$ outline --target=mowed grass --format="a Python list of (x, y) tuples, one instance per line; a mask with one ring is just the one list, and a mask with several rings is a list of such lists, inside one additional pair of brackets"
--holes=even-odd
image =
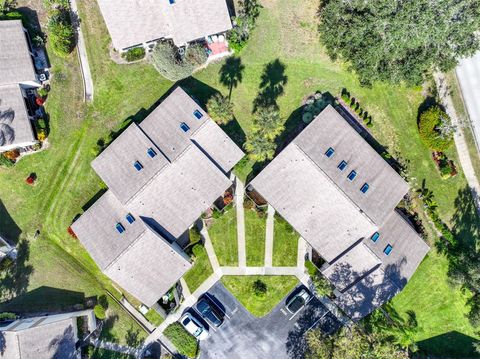
[(197, 244), (192, 248), (194, 259), (193, 267), (183, 276), (191, 292), (194, 292), (212, 273), (213, 275), (213, 270), (205, 248), (203, 245)]
[(274, 230), (273, 253), (273, 266), (297, 266), (298, 242), (300, 236), (289, 223), (279, 216), (275, 214), (274, 221)]
[(221, 266), (234, 266), (238, 265), (238, 248), (237, 233), (236, 210), (235, 206), (231, 206), (226, 209), (220, 217), (213, 220), (213, 223), (208, 230), (218, 261)]
[(265, 252), (266, 230), (266, 219), (267, 215), (265, 211), (261, 215), (254, 209), (245, 208), (245, 231), (246, 253), (246, 258), (247, 266), (256, 267), (265, 265)]
[[(257, 317), (262, 317), (266, 315), (289, 293), (294, 289), (299, 282), (297, 278), (293, 276), (224, 276), (221, 280), (224, 285), (240, 302), (250, 313)], [(254, 293), (253, 286), (254, 282), (259, 280), (266, 284), (267, 292), (265, 296), (259, 296)]]

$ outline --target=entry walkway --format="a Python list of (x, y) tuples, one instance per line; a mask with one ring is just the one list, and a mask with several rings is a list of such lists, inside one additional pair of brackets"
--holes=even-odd
[(236, 199), (237, 226), (238, 255), (239, 259), (239, 267), (246, 267), (246, 251), (245, 228), (244, 201), (245, 189), (244, 184), (236, 177), (236, 191), (235, 195)]

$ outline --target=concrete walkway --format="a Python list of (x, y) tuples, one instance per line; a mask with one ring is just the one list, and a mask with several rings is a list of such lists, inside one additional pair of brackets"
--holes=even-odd
[(462, 124), (455, 110), (444, 75), (440, 73), (436, 73), (434, 76), (437, 86), (439, 97), (447, 113), (451, 119), (452, 125), (456, 126), (456, 130), (454, 136), (455, 143), (460, 162), (474, 200), (478, 212), (480, 215), (480, 185), (474, 171), (469, 152), (463, 133)]
[(268, 205), (267, 217), (266, 224), (266, 231), (265, 254), (265, 267), (272, 267), (273, 263), (273, 252), (274, 230), (274, 216), (275, 212), (274, 208), (270, 205)]
[(220, 265), (217, 257), (207, 230), (206, 227), (205, 222), (202, 229), (200, 233), (201, 235), (204, 239), (204, 245), (209, 259), (213, 269), (215, 272), (219, 267), (220, 269)]
[(81, 26), (81, 22), (76, 1), (77, 0), (70, 0), (71, 8), (72, 12), (76, 18), (74, 20), (77, 24), (76, 32), (77, 34), (77, 46), (79, 59), (84, 85), (84, 100), (88, 102), (93, 101), (94, 89), (93, 82), (89, 65), (85, 43)]
[(245, 191), (244, 184), (236, 177), (236, 189), (235, 198), (237, 213), (237, 231), (238, 251), (239, 267), (246, 267), (246, 252), (245, 229), (244, 201), (244, 197)]
[(297, 267), (302, 269), (302, 271), (305, 267), (305, 258), (307, 251), (307, 244), (305, 240), (301, 237), (298, 239), (298, 243), (297, 262)]

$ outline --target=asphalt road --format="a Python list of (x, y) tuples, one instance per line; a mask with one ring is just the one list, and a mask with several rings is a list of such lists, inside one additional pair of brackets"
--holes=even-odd
[(473, 130), (478, 143), (480, 144), (480, 52), (477, 52), (476, 55), (471, 58), (462, 60), (456, 70), (457, 77), (460, 85), (465, 103), (472, 125)]
[(207, 293), (221, 308), (225, 314), (225, 321), (220, 328), (210, 327), (210, 338), (201, 342), (201, 359), (220, 359), (270, 358), (281, 359), (292, 358), (299, 359), (304, 356), (305, 344), (304, 334), (312, 328), (319, 327), (326, 332), (333, 332), (339, 328), (340, 324), (330, 312), (316, 299), (311, 300), (301, 311), (294, 316), (285, 309), (285, 303), (299, 288), (295, 290), (280, 303), (266, 316), (262, 318), (257, 318), (250, 314), (221, 283), (217, 282)]

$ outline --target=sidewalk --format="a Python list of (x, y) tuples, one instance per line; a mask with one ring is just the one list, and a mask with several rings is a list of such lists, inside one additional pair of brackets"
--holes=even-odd
[(246, 267), (246, 247), (245, 232), (244, 199), (244, 195), (245, 191), (244, 184), (236, 177), (236, 187), (235, 198), (237, 213), (237, 235), (238, 245), (239, 267)]
[(266, 224), (266, 233), (265, 264), (263, 264), (267, 267), (272, 267), (273, 263), (273, 252), (274, 230), (274, 218), (275, 212), (274, 208), (270, 205), (268, 205), (267, 219)]

